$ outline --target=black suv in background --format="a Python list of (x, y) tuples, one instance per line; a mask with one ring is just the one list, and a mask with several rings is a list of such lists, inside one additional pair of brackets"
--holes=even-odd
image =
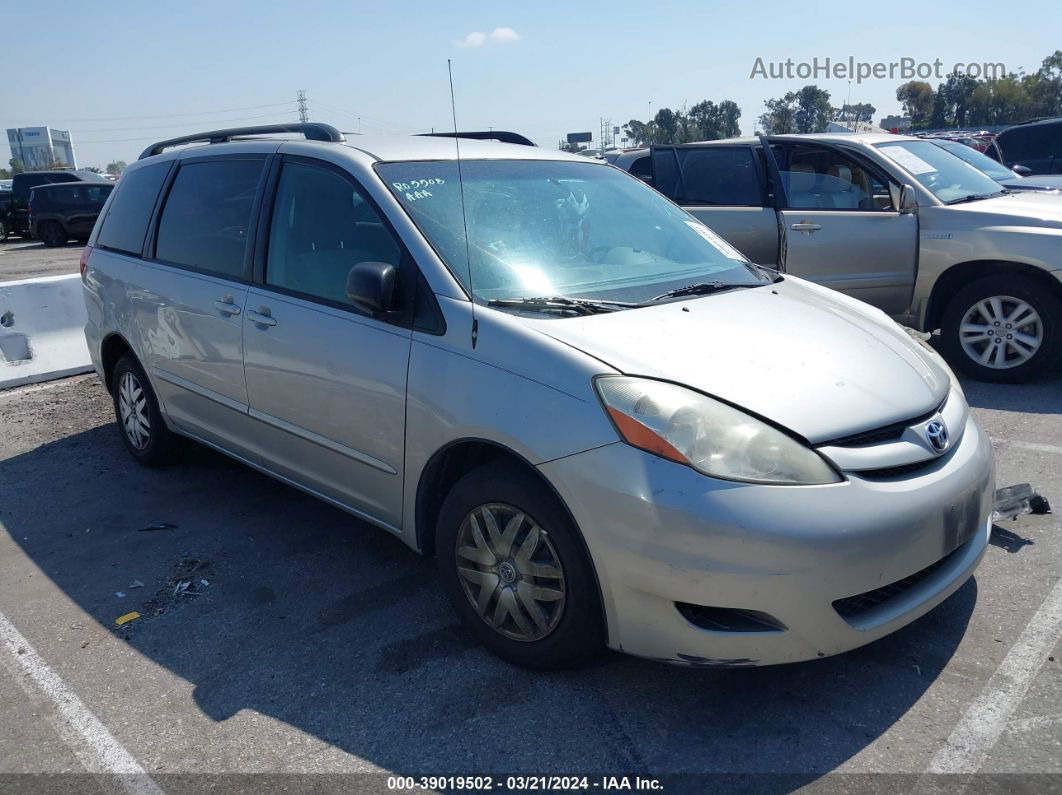
[(12, 190), (0, 189), (0, 240), (6, 240), (11, 232), (11, 220)]
[(1062, 173), (1062, 117), (1027, 122), (1008, 128), (999, 134), (985, 153), (1009, 168), (1022, 167), (1029, 169), (1029, 173), (1036, 175), (1055, 174)]
[(65, 244), (70, 238), (87, 240), (103, 206), (114, 187), (113, 183), (102, 182), (68, 182), (39, 185), (30, 191), (28, 213), (30, 224), (30, 236), (41, 240), (46, 246), (55, 247)]
[(12, 202), (9, 220), (9, 233), (27, 237), (30, 233), (30, 225), (28, 215), (28, 205), (31, 189), (40, 185), (70, 182), (88, 182), (112, 184), (107, 180), (92, 171), (60, 171), (37, 171), (25, 172), (14, 175), (12, 187)]

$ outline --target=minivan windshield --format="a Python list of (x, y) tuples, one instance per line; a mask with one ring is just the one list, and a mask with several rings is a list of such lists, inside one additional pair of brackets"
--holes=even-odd
[(694, 218), (638, 180), (617, 169), (596, 164), (541, 160), (462, 160), (463, 199), (456, 160), (378, 163), (377, 171), (458, 280), (481, 303), (545, 297), (632, 303), (643, 303), (688, 285), (710, 283), (714, 289), (762, 285), (769, 280), (735, 249)]
[(945, 203), (955, 203), (1001, 195), (1004, 191), (997, 182), (978, 169), (930, 141), (902, 141), (878, 144), (876, 148), (908, 172), (941, 201)]
[(944, 140), (933, 141), (938, 146), (979, 170), (997, 182), (1002, 183), (1012, 182), (1022, 179), (1017, 174), (996, 161), (977, 150), (956, 141)]

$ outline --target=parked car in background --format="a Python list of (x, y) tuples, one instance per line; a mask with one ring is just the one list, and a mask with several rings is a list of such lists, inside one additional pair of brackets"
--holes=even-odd
[(1052, 174), (1062, 174), (1062, 117), (1032, 121), (1013, 126), (1001, 132), (986, 151), (988, 155), (1009, 168), (1016, 169), (1028, 169), (1028, 173), (1037, 175)]
[(13, 202), (11, 190), (0, 188), (0, 240), (6, 240), (11, 232), (11, 214)]
[(1006, 188), (1014, 190), (1049, 191), (1058, 192), (1062, 187), (1062, 176), (1040, 175), (1024, 177), (984, 154), (962, 144), (949, 140), (933, 139), (934, 143), (985, 174)]
[(30, 234), (30, 223), (28, 215), (28, 205), (31, 189), (40, 185), (56, 183), (81, 181), (92, 182), (105, 182), (98, 174), (88, 171), (56, 170), (54, 171), (32, 171), (19, 173), (13, 176), (11, 223), (11, 233), (25, 237)]
[[(571, 665), (606, 644), (627, 653), (683, 665), (741, 667), (819, 658), (871, 642), (906, 625), (947, 598), (972, 574), (988, 544), (994, 488), (993, 452), (944, 360), (876, 310), (830, 290), (755, 266), (688, 214), (637, 180), (602, 162), (535, 147), (465, 140), (457, 162), (453, 142), (431, 137), (345, 137), (327, 124), (303, 124), (206, 133), (153, 145), (119, 182), (82, 257), (88, 351), (114, 402), (119, 432), (130, 455), (143, 465), (163, 463), (177, 433), (195, 439), (390, 531), (411, 547), (436, 556), (441, 585), (471, 634), (504, 659), (539, 668)], [(261, 138), (300, 130), (312, 141)]]
[(647, 182), (651, 182), (652, 174), (651, 158), (649, 149), (643, 147), (620, 150), (615, 150), (606, 154), (606, 161)]
[(62, 246), (71, 238), (87, 240), (102, 208), (114, 187), (110, 182), (88, 182), (76, 181), (40, 185), (31, 189), (28, 210), (30, 225), (30, 236), (40, 240), (48, 247)]
[(1001, 185), (930, 140), (887, 134), (820, 134), (738, 139), (652, 148), (652, 184), (748, 257), (859, 298), (879, 308), (904, 325), (927, 332), (940, 328), (942, 349), (953, 364), (974, 377), (992, 381), (1022, 381), (1052, 369), (1062, 347), (1062, 205), (1057, 196), (1006, 192)]

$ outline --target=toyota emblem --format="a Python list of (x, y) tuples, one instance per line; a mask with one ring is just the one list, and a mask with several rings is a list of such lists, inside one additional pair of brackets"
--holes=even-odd
[(932, 420), (925, 427), (926, 438), (934, 450), (939, 454), (947, 450), (949, 443), (949, 436), (947, 428), (943, 422), (939, 420)]

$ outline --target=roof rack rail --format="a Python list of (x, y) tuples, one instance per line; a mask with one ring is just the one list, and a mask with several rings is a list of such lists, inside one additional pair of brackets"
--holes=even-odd
[(149, 146), (141, 153), (139, 160), (161, 153), (165, 149), (184, 144), (197, 142), (218, 143), (230, 141), (235, 137), (282, 133), (302, 133), (307, 140), (335, 142), (340, 143), (346, 140), (343, 134), (333, 126), (322, 123), (311, 122), (306, 123), (276, 124), (224, 129), (193, 134), (160, 141)]
[(532, 146), (537, 145), (528, 138), (518, 133), (499, 130), (485, 131), (438, 132), (422, 133), (418, 135), (429, 137), (454, 137), (478, 140), (494, 140), (504, 143)]

